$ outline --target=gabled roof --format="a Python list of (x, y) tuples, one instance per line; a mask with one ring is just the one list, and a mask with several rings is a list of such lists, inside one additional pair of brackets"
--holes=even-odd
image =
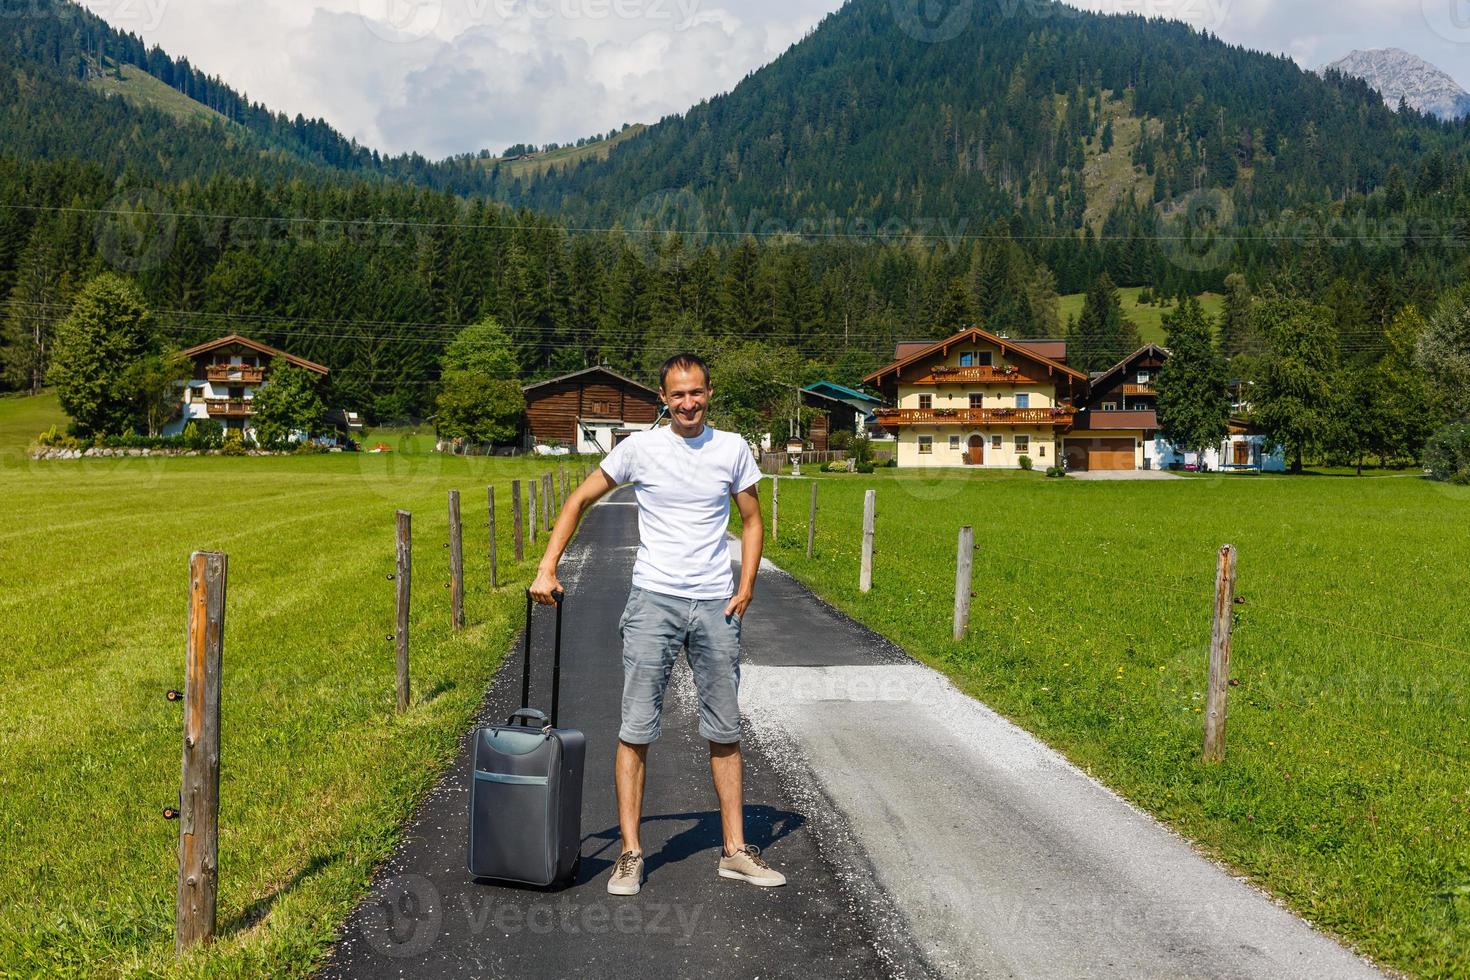
[(329, 372), (326, 366), (296, 356), (266, 344), (250, 339), (238, 334), (231, 334), (195, 346), (182, 351), (183, 357), (191, 357), (230, 345), (240, 345), (275, 358), (280, 358), (294, 365), (324, 376)]
[[(864, 378), (864, 383), (878, 384), (890, 372), (896, 374), (904, 368), (937, 352), (946, 352), (951, 347), (962, 342), (979, 340), (999, 346), (1003, 353), (1013, 353), (1081, 381), (1087, 381), (1086, 374), (1028, 348), (1025, 344), (993, 334), (978, 327), (971, 327), (942, 340), (931, 342), (927, 346), (912, 352)], [(909, 345), (901, 345), (901, 349)]]
[(882, 405), (882, 399), (870, 394), (834, 382), (822, 380), (812, 383), (802, 390), (819, 394), (827, 394), (817, 390), (821, 388), (830, 389), (838, 399), (850, 398), (872, 403), (876, 405)]
[(1091, 383), (1094, 387), (1099, 385), (1116, 373), (1125, 369), (1127, 365), (1146, 353), (1151, 353), (1162, 359), (1166, 359), (1170, 356), (1167, 350), (1154, 344), (1150, 343), (1144, 345), (1124, 358), (1114, 366), (1092, 376)]
[(602, 374), (613, 378), (623, 383), (646, 392), (653, 396), (659, 397), (656, 390), (624, 376), (606, 367), (600, 366), (594, 366), (522, 386), (523, 392), (528, 392), (544, 386), (576, 379), (588, 374)]

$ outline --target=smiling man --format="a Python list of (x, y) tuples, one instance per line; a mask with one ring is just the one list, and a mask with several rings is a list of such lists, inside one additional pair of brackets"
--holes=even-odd
[[(615, 770), (622, 845), (607, 887), (613, 895), (635, 895), (642, 888), (643, 866), (640, 827), (648, 747), (660, 734), (664, 693), (680, 649), (684, 647), (699, 698), (699, 732), (709, 743), (711, 771), (720, 809), (724, 846), (716, 874), (762, 886), (779, 886), (786, 882), (744, 838), (743, 781), (738, 700), (741, 622), (753, 595), (764, 537), (757, 492), (760, 474), (747, 443), (737, 434), (713, 429), (704, 422), (712, 389), (706, 362), (687, 352), (670, 358), (660, 369), (660, 395), (669, 410), (670, 425), (632, 434), (605, 457), (598, 470), (569, 496), (555, 525), (530, 592), (538, 602), (549, 603), (560, 585), (555, 570), (581, 515), (590, 504), (620, 483), (633, 484), (638, 507), (640, 540), (629, 596), (619, 624), (623, 648), (622, 710)], [(726, 535), (730, 499), (734, 497), (742, 519), (741, 581), (736, 589)]]

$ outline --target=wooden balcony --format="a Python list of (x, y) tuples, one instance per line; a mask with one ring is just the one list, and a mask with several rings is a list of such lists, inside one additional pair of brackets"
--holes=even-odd
[(1126, 396), (1154, 396), (1158, 393), (1152, 384), (1124, 384), (1122, 393)]
[(259, 384), (263, 382), (264, 376), (264, 368), (243, 365), (213, 364), (206, 367), (206, 379), (211, 382), (218, 382), (244, 384)]
[(245, 417), (250, 415), (252, 411), (250, 399), (214, 398), (205, 399), (208, 414), (212, 417)]
[(877, 423), (885, 429), (915, 425), (936, 426), (952, 425), (961, 426), (990, 425), (1043, 426), (1071, 426), (1075, 411), (1066, 407), (1053, 408), (933, 409), (878, 409), (875, 414)]
[(992, 366), (957, 367), (940, 365), (933, 368), (930, 374), (904, 383), (917, 384), (1041, 384), (1047, 383), (1031, 377), (1016, 369)]

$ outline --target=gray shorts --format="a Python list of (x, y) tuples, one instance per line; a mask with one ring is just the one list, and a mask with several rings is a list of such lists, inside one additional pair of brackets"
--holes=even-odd
[(728, 744), (741, 741), (738, 699), (741, 617), (724, 615), (729, 599), (688, 599), (655, 592), (633, 586), (618, 625), (623, 644), (624, 678), (620, 740), (633, 744), (647, 744), (659, 737), (664, 693), (680, 648), (685, 648), (699, 698), (699, 733), (709, 741)]

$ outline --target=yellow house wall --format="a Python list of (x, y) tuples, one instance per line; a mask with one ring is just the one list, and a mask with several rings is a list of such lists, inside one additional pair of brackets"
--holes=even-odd
[[(970, 435), (980, 435), (985, 441), (984, 468), (1010, 469), (1019, 468), (1019, 454), (1015, 449), (1017, 435), (1029, 437), (1028, 455), (1036, 468), (1042, 469), (1055, 463), (1057, 450), (1055, 429), (1048, 426), (994, 426), (986, 428), (961, 426), (917, 426), (901, 428), (897, 436), (897, 466), (902, 467), (964, 467)], [(928, 454), (920, 453), (920, 436), (932, 436), (934, 450)], [(950, 435), (959, 435), (959, 448), (952, 450), (949, 446)], [(993, 449), (993, 436), (1001, 436), (1001, 449)]]

